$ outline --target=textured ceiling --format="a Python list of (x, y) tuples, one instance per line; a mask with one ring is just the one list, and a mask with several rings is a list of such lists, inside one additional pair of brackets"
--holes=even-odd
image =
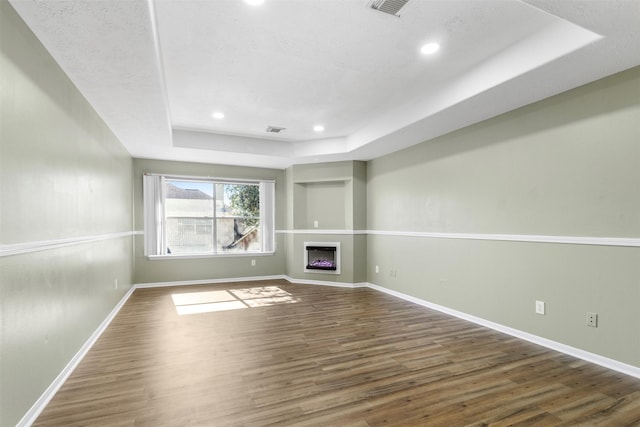
[[(151, 158), (283, 168), (295, 163), (372, 158), (427, 140), (462, 127), (640, 64), (640, 0), (409, 0), (399, 18), (370, 9), (367, 0), (266, 0), (262, 6), (252, 7), (241, 0), (9, 0), (14, 7), (134, 157)], [(440, 42), (441, 50), (429, 57), (419, 53), (420, 46), (429, 41)], [(287, 128), (280, 134), (266, 133), (267, 125)], [(214, 111), (225, 112), (222, 120), (211, 118)], [(326, 128), (321, 134), (312, 130), (318, 123)]]

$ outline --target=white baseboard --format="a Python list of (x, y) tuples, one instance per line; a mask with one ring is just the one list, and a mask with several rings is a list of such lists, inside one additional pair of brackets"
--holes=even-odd
[(79, 364), (87, 353), (106, 329), (129, 298), (135, 289), (133, 285), (98, 327), (48, 387), (17, 424), (16, 427), (26, 427), (31, 426), (60, 388)]
[(634, 366), (593, 353), (522, 331), (443, 306), (370, 283), (366, 283), (368, 287), (376, 290), (441, 312), (513, 336), (580, 359), (638, 378), (640, 378), (640, 367)]
[(338, 282), (328, 281), (323, 281), (307, 279), (301, 279), (293, 278), (286, 275), (282, 277), (291, 283), (300, 284), (308, 284), (313, 285), (328, 286), (348, 288), (352, 288), (367, 287), (368, 283), (364, 282), (358, 283)]
[(133, 288), (153, 288), (158, 287), (181, 286), (224, 283), (253, 281), (286, 279), (286, 275), (272, 275), (270, 276), (251, 276), (234, 278), (214, 279), (195, 280), (181, 281), (163, 282), (143, 283), (135, 284)]
[(291, 283), (339, 287), (351, 288), (366, 287), (370, 284), (365, 282), (359, 283), (340, 282), (293, 278), (287, 275), (272, 275), (270, 276), (252, 276), (235, 278), (213, 279), (194, 280), (184, 281), (160, 282), (135, 284), (134, 288), (150, 288), (176, 286), (184, 286), (210, 284), (227, 283), (253, 281), (272, 280), (282, 279)]

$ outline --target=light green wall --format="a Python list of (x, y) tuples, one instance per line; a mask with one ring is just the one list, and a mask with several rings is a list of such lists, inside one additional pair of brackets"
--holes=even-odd
[(301, 221), (296, 228), (305, 229), (319, 228), (326, 229), (345, 229), (348, 221), (348, 214), (345, 209), (346, 204), (345, 189), (346, 185), (345, 181), (335, 181), (330, 182), (299, 184), (295, 186), (304, 186), (304, 195), (303, 208), (306, 214), (300, 216)]
[(321, 182), (343, 180), (348, 180), (353, 178), (354, 163), (358, 163), (359, 162), (345, 161), (340, 162), (333, 162), (310, 164), (305, 164), (295, 165), (291, 167), (291, 177), (294, 182), (306, 183), (311, 182)]
[[(367, 209), (369, 230), (388, 231), (640, 238), (640, 68), (636, 68), (368, 163)], [(640, 367), (640, 309), (640, 248), (446, 239), (381, 235), (368, 235), (368, 281), (413, 296), (565, 344)], [(599, 313), (600, 325), (594, 329), (584, 325), (587, 311)], [(535, 299), (547, 302), (547, 316), (534, 315)]]
[[(144, 256), (144, 242), (142, 234), (135, 237), (135, 283), (148, 283), (203, 280), (212, 279), (278, 275), (284, 274), (286, 260), (284, 235), (276, 233), (276, 250), (274, 255), (261, 256), (213, 257), (192, 259), (150, 260)], [(150, 173), (247, 179), (260, 179), (275, 180), (276, 198), (276, 230), (283, 229), (285, 222), (285, 200), (286, 194), (284, 170), (204, 164), (140, 159), (135, 159), (133, 175), (134, 199), (134, 225), (136, 230), (140, 231), (144, 230), (143, 213), (142, 182), (144, 173)], [(256, 259), (256, 266), (251, 266), (251, 259)]]
[(353, 195), (352, 200), (351, 214), (352, 216), (351, 222), (354, 230), (365, 230), (367, 226), (367, 207), (366, 200), (367, 194), (366, 190), (367, 180), (367, 162), (353, 162), (353, 178), (351, 182)]
[(297, 229), (314, 229), (314, 220), (318, 221), (318, 228), (328, 230), (364, 230), (366, 226), (366, 162), (358, 161), (343, 161), (326, 163), (295, 165), (287, 170), (287, 177), (290, 197), (288, 212), (291, 218), (288, 224)]
[[(94, 236), (131, 231), (131, 160), (129, 155), (57, 65), (7, 2), (2, 0), (0, 7), (0, 244), (5, 245)], [(132, 240), (130, 236), (10, 256), (0, 257), (0, 426), (15, 425), (47, 388), (130, 288), (132, 281)]]
[[(344, 161), (327, 163), (295, 165), (286, 170), (287, 208), (287, 232), (286, 238), (287, 258), (287, 275), (296, 279), (349, 283), (358, 283), (366, 281), (366, 235), (353, 234), (353, 230), (362, 231), (366, 225), (366, 163), (358, 161)], [(315, 273), (304, 273), (304, 246), (304, 242), (341, 242), (341, 274)], [(319, 222), (317, 228), (313, 221)]]
[[(640, 106), (640, 69), (634, 69), (371, 162), (344, 162), (293, 166), (285, 171), (138, 159), (134, 162), (5, 0), (0, 0), (0, 119), (0, 244), (7, 245), (142, 230), (142, 172), (276, 180), (276, 229), (286, 232), (277, 234), (276, 255), (256, 257), (257, 267), (250, 267), (251, 257), (150, 261), (143, 256), (143, 236), (118, 238), (0, 258), (0, 425), (15, 425), (134, 283), (181, 281), (287, 274), (294, 278), (348, 283), (369, 282), (640, 367), (640, 310), (640, 250), (635, 248), (538, 243), (440, 239), (402, 236), (298, 233), (319, 220), (319, 229), (550, 235), (598, 237), (640, 237)], [(343, 254), (342, 275), (308, 274), (302, 272), (303, 241), (341, 241)], [(595, 329), (584, 326), (585, 312), (598, 311), (601, 324)], [(547, 316), (534, 315), (534, 300), (547, 302)], [(344, 196), (335, 211), (325, 210), (337, 196), (340, 188)]]

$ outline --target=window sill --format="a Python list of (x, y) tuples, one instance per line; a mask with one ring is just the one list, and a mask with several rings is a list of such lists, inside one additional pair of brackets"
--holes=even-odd
[(226, 253), (204, 254), (181, 254), (159, 255), (150, 255), (146, 256), (149, 260), (153, 261), (158, 260), (177, 260), (209, 258), (222, 258), (245, 257), (272, 256), (276, 252), (244, 252), (242, 253)]

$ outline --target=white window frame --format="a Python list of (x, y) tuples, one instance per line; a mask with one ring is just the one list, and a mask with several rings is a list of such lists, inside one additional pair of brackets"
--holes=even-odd
[[(144, 255), (150, 259), (173, 259), (223, 257), (234, 257), (272, 255), (275, 251), (275, 180), (259, 180), (220, 178), (195, 176), (168, 175), (145, 173), (143, 177), (144, 233)], [(182, 254), (167, 254), (165, 202), (165, 184), (167, 180), (178, 180), (208, 182), (214, 184), (258, 184), (260, 188), (260, 225), (261, 251), (233, 252), (209, 252)]]

